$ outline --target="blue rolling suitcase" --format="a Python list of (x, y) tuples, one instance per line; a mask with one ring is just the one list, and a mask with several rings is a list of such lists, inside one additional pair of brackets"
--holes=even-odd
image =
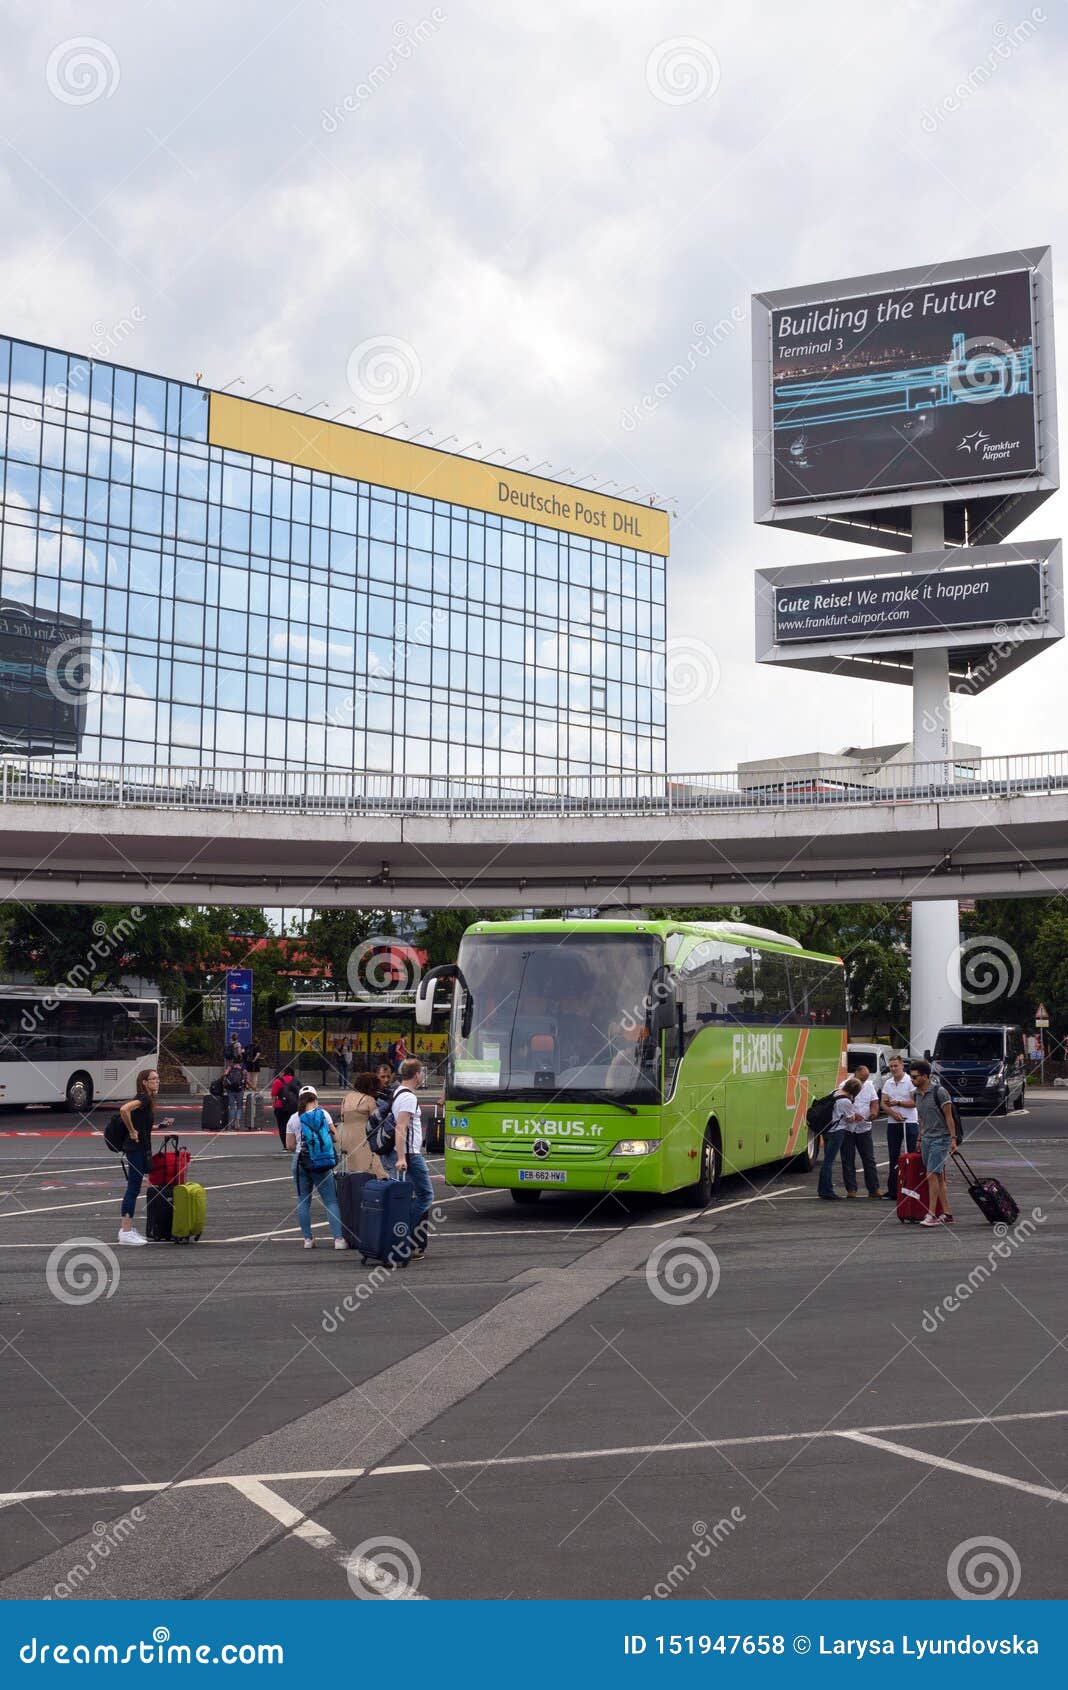
[(373, 1259), (392, 1266), (405, 1266), (410, 1258), (412, 1222), (415, 1188), (407, 1179), (381, 1180), (369, 1179), (363, 1187), (358, 1222), (358, 1247), (363, 1262)]
[(364, 1172), (346, 1172), (339, 1166), (334, 1172), (334, 1179), (345, 1239), (351, 1249), (359, 1248), (359, 1219), (364, 1189), (375, 1178), (372, 1174)]

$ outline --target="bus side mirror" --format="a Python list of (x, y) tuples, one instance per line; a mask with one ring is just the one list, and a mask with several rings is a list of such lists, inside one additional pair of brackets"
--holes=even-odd
[(670, 1032), (676, 1027), (678, 1011), (677, 996), (673, 982), (662, 976), (654, 985), (651, 996), (652, 1000), (649, 1020), (651, 1031), (656, 1038), (663, 1032)]
[(415, 1001), (415, 1022), (418, 1029), (427, 1030), (431, 1028), (434, 1010), (435, 979), (432, 973), (422, 977), (417, 989)]
[(463, 1007), (460, 1032), (463, 1039), (469, 1037), (473, 1021), (473, 998), (460, 968), (455, 964), (441, 964), (427, 971), (420, 980), (415, 999), (415, 1025), (422, 1031), (431, 1027), (434, 1010), (435, 989), (437, 980), (452, 980), (463, 993)]

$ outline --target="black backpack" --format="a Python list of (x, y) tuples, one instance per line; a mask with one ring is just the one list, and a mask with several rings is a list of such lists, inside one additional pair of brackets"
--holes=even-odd
[(119, 1154), (123, 1152), (129, 1135), (126, 1125), (119, 1111), (115, 1111), (109, 1118), (105, 1126), (103, 1136), (107, 1149), (113, 1153)]
[(964, 1133), (961, 1112), (957, 1100), (946, 1086), (936, 1081), (935, 1086), (935, 1100), (941, 1110), (945, 1101), (950, 1101), (954, 1124), (954, 1131), (958, 1144), (963, 1141)]
[(368, 1119), (366, 1138), (368, 1146), (373, 1154), (380, 1156), (393, 1152), (396, 1145), (396, 1124), (392, 1109), (392, 1098), (390, 1092), (384, 1092), (378, 1096), (375, 1109)]
[(299, 1088), (295, 1081), (291, 1080), (284, 1084), (279, 1094), (277, 1107), (291, 1112), (296, 1112), (299, 1106), (300, 1096)]
[(837, 1092), (833, 1092), (813, 1101), (807, 1111), (806, 1118), (809, 1128), (814, 1135), (821, 1136), (828, 1132), (832, 1123)]

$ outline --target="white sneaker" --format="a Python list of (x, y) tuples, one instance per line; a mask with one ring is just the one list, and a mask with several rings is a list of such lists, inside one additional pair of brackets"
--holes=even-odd
[(343, 1238), (338, 1238), (334, 1240), (334, 1250), (347, 1250), (349, 1247), (347, 1241)]
[(305, 1239), (303, 1242), (303, 1248), (307, 1250), (315, 1248), (315, 1239)]
[(120, 1229), (118, 1233), (118, 1241), (119, 1245), (142, 1246), (147, 1244), (147, 1239), (135, 1229)]
[(930, 1214), (923, 1218), (919, 1224), (924, 1227), (936, 1227), (940, 1225), (940, 1221)]

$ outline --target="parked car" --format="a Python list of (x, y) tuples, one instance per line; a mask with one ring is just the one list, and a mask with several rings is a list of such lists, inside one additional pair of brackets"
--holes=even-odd
[(954, 1096), (962, 1109), (969, 1106), (1000, 1115), (1006, 1115), (1011, 1108), (1018, 1110), (1024, 1107), (1027, 1060), (1024, 1036), (1021, 1027), (1002, 1024), (947, 1025), (939, 1030), (931, 1058), (937, 1077)]
[(847, 1069), (850, 1074), (854, 1073), (859, 1065), (866, 1065), (877, 1085), (888, 1072), (890, 1059), (898, 1053), (892, 1045), (874, 1041), (850, 1041), (847, 1046)]

